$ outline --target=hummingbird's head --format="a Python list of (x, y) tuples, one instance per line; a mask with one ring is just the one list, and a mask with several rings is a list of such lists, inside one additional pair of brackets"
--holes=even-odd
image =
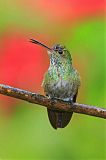
[(49, 47), (45, 45), (40, 42), (36, 41), (38, 40), (30, 39), (30, 42), (40, 45), (48, 49), (48, 54), (50, 57), (50, 62), (55, 65), (55, 64), (62, 63), (66, 62), (72, 64), (72, 60), (70, 52), (66, 49), (66, 47), (59, 44), (54, 45), (52, 48), (49, 48)]
[(51, 51), (48, 51), (48, 53), (50, 56), (50, 58), (55, 59), (57, 61), (63, 61), (63, 62), (67, 61), (71, 63), (72, 61), (71, 54), (70, 53), (66, 48), (66, 47), (60, 44), (57, 44), (53, 46)]

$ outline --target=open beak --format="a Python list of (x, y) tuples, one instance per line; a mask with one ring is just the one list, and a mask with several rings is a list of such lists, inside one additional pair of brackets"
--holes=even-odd
[(30, 42), (36, 44), (37, 44), (46, 48), (51, 51), (52, 49), (38, 41), (34, 39), (30, 39)]

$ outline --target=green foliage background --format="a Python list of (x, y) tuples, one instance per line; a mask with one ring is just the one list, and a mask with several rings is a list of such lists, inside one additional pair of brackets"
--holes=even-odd
[[(0, 115), (0, 159), (62, 159), (83, 160), (87, 159), (92, 160), (102, 160), (106, 158), (106, 123), (104, 119), (77, 114), (74, 114), (71, 122), (67, 128), (63, 129), (55, 130), (50, 126), (45, 108), (26, 103), (27, 102), (21, 102), (16, 105), (16, 109), (14, 113), (8, 118), (1, 110)], [(31, 32), (35, 35), (42, 34), (52, 36), (56, 35), (56, 39), (58, 36), (58, 41), (64, 44), (69, 48), (70, 48), (72, 53), (74, 66), (76, 66), (81, 74), (82, 84), (80, 89), (78, 98), (78, 102), (85, 103), (90, 105), (105, 106), (105, 46), (104, 42), (105, 42), (104, 36), (105, 32), (105, 23), (102, 17), (86, 19), (77, 23), (74, 27), (70, 29), (70, 26), (65, 26), (64, 23), (62, 27), (53, 23), (49, 28), (49, 22), (40, 15), (40, 18), (35, 14), (34, 16), (16, 5), (14, 5), (1, 1), (0, 10), (0, 34), (6, 31), (6, 30), (10, 24), (14, 24), (20, 27), (24, 30), (25, 28), (25, 34)], [(55, 38), (50, 41), (55, 43)], [(45, 30), (45, 25), (47, 27)]]

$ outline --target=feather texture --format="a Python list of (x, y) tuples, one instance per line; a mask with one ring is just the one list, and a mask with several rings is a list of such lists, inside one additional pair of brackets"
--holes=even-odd
[[(56, 51), (52, 51), (52, 54), (49, 50), (50, 60), (50, 64), (49, 68), (44, 77), (44, 79), (42, 85), (44, 89), (45, 94), (52, 98), (58, 98), (64, 100), (66, 99), (72, 102), (76, 102), (76, 100), (78, 89), (80, 85), (80, 77), (76, 69), (73, 68), (72, 63), (71, 55), (70, 55), (69, 51), (62, 47), (63, 49), (63, 53), (61, 49), (61, 55), (57, 52)], [(61, 128), (63, 128), (67, 126), (67, 125), (71, 119), (73, 112), (69, 113), (65, 112), (55, 111), (48, 109), (47, 108), (49, 120), (54, 129)]]

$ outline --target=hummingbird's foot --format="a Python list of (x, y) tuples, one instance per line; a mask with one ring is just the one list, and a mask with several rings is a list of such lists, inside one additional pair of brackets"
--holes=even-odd
[(73, 104), (73, 98), (71, 97), (66, 98), (62, 99), (63, 98), (52, 97), (48, 95), (45, 95), (53, 101), (58, 100), (72, 104)]
[(65, 102), (69, 102), (67, 103), (73, 104), (73, 98), (71, 97), (69, 98), (64, 98), (63, 101)]

